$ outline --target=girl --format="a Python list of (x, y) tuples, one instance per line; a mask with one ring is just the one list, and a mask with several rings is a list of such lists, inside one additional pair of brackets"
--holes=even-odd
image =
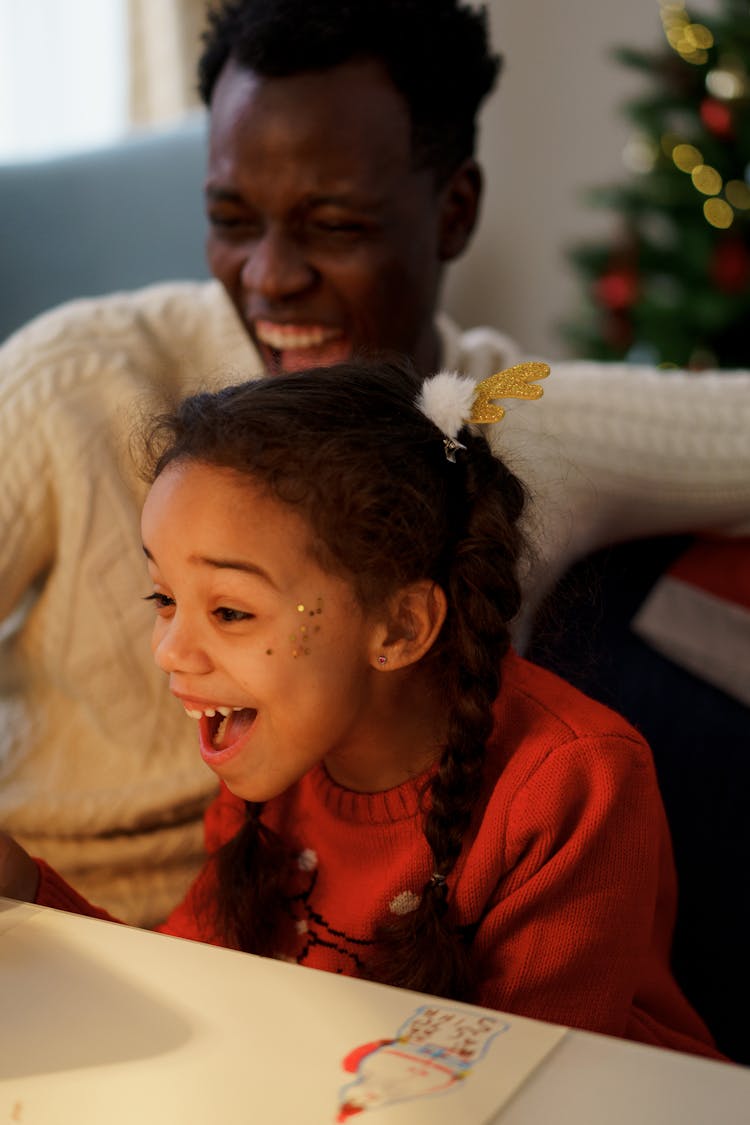
[[(446, 372), (420, 386), (413, 373), (385, 363), (375, 366), (345, 365), (255, 382), (188, 399), (152, 434), (155, 463), (141, 524), (155, 611), (153, 652), (177, 699), (197, 724), (201, 755), (224, 784), (205, 821), (210, 862), (162, 931), (646, 1042), (715, 1056), (709, 1033), (677, 988), (668, 964), (675, 895), (669, 837), (648, 747), (624, 720), (512, 653), (508, 631), (521, 601), (516, 573), (525, 490), (466, 421), (491, 421), (503, 414), (488, 398), (542, 393), (523, 381), (540, 373), (522, 371), (514, 389), (486, 387)], [(47, 867), (6, 839), (0, 858), (0, 891), (103, 917)]]

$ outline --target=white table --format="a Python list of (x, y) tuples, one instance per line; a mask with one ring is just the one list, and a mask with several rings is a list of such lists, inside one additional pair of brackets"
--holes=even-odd
[[(444, 1002), (400, 990), (0, 899), (0, 1123), (30, 1125), (335, 1125), (342, 1089), (356, 1077), (342, 1069), (342, 1059), (355, 1047), (394, 1035), (406, 1016), (423, 1006)], [(445, 1122), (462, 1125), (750, 1125), (750, 1070), (455, 1004), (461, 1018), (490, 1017), (496, 1025), (507, 1018), (508, 1030), (495, 1036), (466, 1080), (445, 1091), (369, 1109), (346, 1118), (358, 1125), (392, 1125)], [(541, 1061), (501, 1109), (503, 1088), (515, 1085), (515, 1053), (538, 1052)]]

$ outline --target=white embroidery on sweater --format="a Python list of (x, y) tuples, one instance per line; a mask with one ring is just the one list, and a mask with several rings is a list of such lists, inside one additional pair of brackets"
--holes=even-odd
[(389, 904), (389, 908), (392, 913), (399, 915), (404, 915), (417, 909), (421, 901), (421, 897), (410, 890), (405, 890), (393, 898)]
[(297, 862), (300, 869), (307, 872), (314, 870), (317, 866), (318, 860), (317, 854), (313, 849), (307, 848), (302, 851), (298, 857)]

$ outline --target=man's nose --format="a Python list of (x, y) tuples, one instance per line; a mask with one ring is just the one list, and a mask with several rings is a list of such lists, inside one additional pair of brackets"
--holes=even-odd
[(152, 645), (153, 657), (158, 667), (168, 675), (179, 672), (196, 675), (203, 674), (211, 670), (212, 664), (209, 654), (198, 633), (178, 611), (169, 619), (158, 619), (155, 625)]
[(254, 291), (271, 301), (283, 300), (304, 292), (315, 281), (316, 271), (307, 260), (302, 246), (288, 233), (269, 228), (249, 248), (241, 273), (242, 286), (248, 291)]

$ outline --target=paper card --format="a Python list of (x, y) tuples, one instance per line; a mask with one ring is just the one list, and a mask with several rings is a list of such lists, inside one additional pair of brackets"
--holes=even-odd
[(398, 1029), (394, 1037), (358, 1048), (342, 1061), (345, 1068), (356, 1076), (340, 1090), (337, 1123), (344, 1123), (357, 1116), (362, 1125), (401, 1122), (489, 1122), (563, 1034), (562, 1029), (534, 1026), (534, 1034), (529, 1036), (530, 1025), (488, 1011), (451, 1006), (438, 1000), (419, 1006)]

